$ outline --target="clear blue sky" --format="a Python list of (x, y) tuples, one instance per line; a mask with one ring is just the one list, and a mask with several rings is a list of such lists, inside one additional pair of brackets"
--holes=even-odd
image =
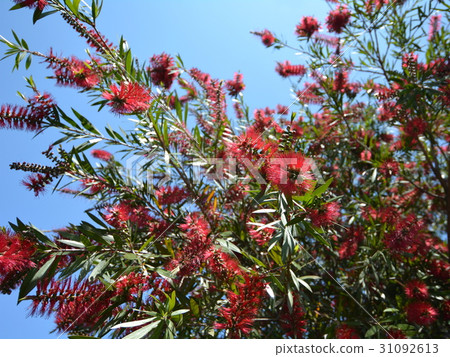
[[(265, 48), (249, 31), (269, 29), (280, 35), (290, 43), (295, 44), (294, 30), (301, 17), (309, 15), (317, 16), (322, 22), (329, 8), (325, 1), (280, 0), (213, 0), (128, 0), (106, 0), (99, 21), (99, 30), (116, 44), (122, 34), (127, 40), (135, 55), (143, 62), (154, 54), (165, 52), (173, 55), (180, 54), (187, 68), (196, 67), (211, 74), (214, 78), (231, 79), (236, 71), (243, 73), (246, 85), (245, 98), (252, 109), (269, 106), (273, 108), (278, 104), (289, 105), (291, 101), (289, 81), (283, 79), (274, 72), (276, 62), (288, 59), (293, 63), (302, 63), (302, 59), (289, 50), (277, 51)], [(56, 136), (53, 132), (33, 139), (33, 135), (25, 132), (0, 130), (0, 226), (6, 226), (17, 217), (44, 230), (59, 228), (70, 222), (76, 223), (85, 218), (82, 211), (88, 207), (88, 202), (56, 194), (47, 194), (37, 198), (20, 184), (25, 175), (20, 172), (9, 171), (9, 164), (15, 160), (47, 164), (40, 154)], [(85, 43), (55, 14), (32, 25), (32, 12), (27, 9), (11, 12), (7, 11), (14, 3), (8, 0), (1, 0), (0, 5), (0, 35), (12, 39), (11, 29), (27, 41), (31, 49), (47, 53), (51, 46), (58, 55), (84, 57)], [(44, 78), (51, 73), (36, 59), (28, 72), (22, 71), (11, 73), (13, 63), (11, 59), (0, 62), (0, 103), (23, 104), (15, 92), (20, 91), (28, 95), (23, 76), (32, 74), (39, 88), (51, 92), (63, 108), (75, 107), (101, 127), (105, 122), (121, 120), (117, 116), (109, 115), (106, 111), (100, 115), (86, 106), (85, 98), (72, 89), (54, 87), (53, 82)], [(8, 296), (0, 295), (0, 338), (58, 338), (57, 334), (48, 334), (54, 328), (52, 317), (48, 319), (28, 317), (28, 303), (17, 304), (17, 292)], [(0, 45), (0, 53), (4, 53), (5, 47)]]

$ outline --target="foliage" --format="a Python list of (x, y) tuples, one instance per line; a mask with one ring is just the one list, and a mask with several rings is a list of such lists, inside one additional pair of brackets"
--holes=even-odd
[[(38, 196), (51, 184), (56, 191), (93, 200), (85, 221), (48, 234), (18, 220), (0, 232), (0, 288), (4, 294), (20, 286), (19, 300), (30, 300), (33, 315), (53, 315), (58, 331), (68, 332), (71, 337), (180, 338), (278, 338), (283, 337), (330, 338), (440, 338), (449, 336), (449, 290), (448, 237), (450, 233), (449, 127), (450, 69), (449, 25), (450, 6), (440, 1), (330, 1), (330, 14), (321, 22), (311, 16), (302, 18), (294, 31), (299, 38), (294, 47), (267, 30), (255, 33), (265, 46), (302, 52), (303, 64), (277, 63), (276, 72), (291, 80), (295, 101), (290, 107), (256, 109), (252, 115), (245, 103), (243, 75), (237, 72), (232, 80), (221, 81), (164, 53), (152, 56), (147, 65), (137, 61), (123, 38), (117, 46), (102, 36), (95, 25), (103, 2), (93, 0), (90, 6), (76, 0), (17, 0), (13, 9), (32, 7), (34, 22), (57, 12), (88, 43), (87, 59), (66, 58), (34, 51), (13, 32), (13, 40), (0, 39), (7, 49), (4, 57), (14, 57), (14, 69), (24, 61), (27, 69), (36, 56), (53, 71), (56, 84), (71, 87), (90, 96), (92, 106), (115, 114), (114, 121), (132, 121), (133, 129), (100, 128), (76, 110), (60, 108), (50, 94), (40, 92), (30, 76), (27, 81), (33, 93), (24, 106), (3, 105), (0, 112), (0, 127), (40, 132), (56, 127), (61, 135), (44, 154), (53, 164), (13, 163), (10, 168), (31, 172), (24, 185)], [(226, 107), (231, 98), (234, 113)], [(233, 116), (240, 126), (231, 126)]]

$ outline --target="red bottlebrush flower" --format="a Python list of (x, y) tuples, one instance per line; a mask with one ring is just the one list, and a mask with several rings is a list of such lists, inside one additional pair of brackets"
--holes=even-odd
[(44, 174), (38, 173), (36, 174), (32, 174), (22, 181), (22, 183), (28, 190), (33, 191), (34, 191), (35, 196), (37, 196), (45, 191), (45, 187), (53, 181), (53, 177), (49, 174)]
[(112, 107), (112, 112), (119, 114), (126, 114), (143, 112), (148, 109), (151, 97), (148, 90), (137, 83), (121, 83), (119, 89), (114, 83), (110, 87), (111, 92), (105, 92), (101, 95), (110, 102), (107, 104)]
[(275, 41), (275, 37), (273, 35), (269, 30), (266, 29), (262, 32), (254, 32), (255, 35), (260, 36), (263, 43), (266, 47), (268, 47), (272, 46)]
[(238, 294), (231, 291), (227, 291), (227, 298), (229, 303), (229, 307), (222, 307), (219, 311), (219, 317), (226, 321), (222, 323), (215, 322), (214, 327), (216, 329), (229, 329), (229, 338), (239, 338), (248, 335), (251, 331), (254, 320), (257, 315), (262, 296), (265, 291), (265, 284), (260, 276), (251, 277), (245, 276), (245, 282), (236, 284)]
[(278, 154), (271, 159), (268, 169), (267, 177), (269, 181), (281, 191), (287, 195), (298, 194), (302, 194), (312, 188), (313, 177), (310, 171), (311, 169), (311, 162), (300, 153), (291, 152), (289, 153)]
[(431, 324), (436, 321), (438, 315), (438, 311), (430, 304), (424, 301), (414, 301), (409, 304), (406, 308), (406, 312), (408, 321), (412, 323), (415, 323), (419, 325), (427, 326)]
[(116, 290), (116, 295), (126, 295), (128, 301), (133, 300), (133, 295), (137, 295), (140, 292), (149, 290), (151, 287), (149, 283), (149, 277), (139, 273), (132, 272), (129, 274), (121, 277), (117, 280), (115, 284)]
[(292, 311), (289, 310), (287, 302), (283, 306), (282, 311), (279, 317), (280, 321), (281, 328), (285, 331), (285, 336), (297, 339), (298, 338), (302, 338), (304, 332), (306, 332), (305, 325), (306, 327), (305, 313), (301, 305), (297, 296), (295, 296)]
[(438, 15), (432, 15), (430, 18), (429, 26), (428, 39), (430, 41), (434, 38), (437, 32), (439, 32), (439, 31), (441, 27), (441, 21), (442, 15), (440, 14), (436, 14)]
[(311, 209), (308, 211), (308, 215), (314, 225), (318, 227), (323, 226), (328, 226), (336, 222), (337, 218), (339, 218), (340, 214), (340, 207), (339, 203), (335, 202), (330, 202), (325, 204), (318, 209)]
[(412, 139), (417, 139), (418, 136), (423, 134), (427, 130), (428, 124), (426, 121), (421, 118), (417, 117), (410, 120), (408, 121), (402, 128), (406, 136)]
[(0, 293), (10, 294), (22, 280), (24, 273), (30, 269), (36, 267), (36, 264), (31, 260), (36, 250), (36, 249), (33, 243), (19, 235), (7, 230), (0, 230)]
[(91, 155), (96, 158), (105, 161), (110, 161), (113, 157), (113, 156), (110, 152), (103, 150), (95, 149), (91, 151)]
[(447, 300), (442, 304), (441, 308), (442, 316), (445, 318), (443, 319), (449, 320), (450, 318), (450, 300)]
[(330, 36), (323, 34), (316, 33), (313, 38), (314, 38), (315, 41), (326, 45), (332, 48), (336, 49), (338, 46), (340, 42), (340, 39), (336, 37)]
[(219, 279), (226, 280), (230, 280), (243, 273), (241, 269), (237, 260), (226, 253), (218, 249), (211, 248), (204, 256), (208, 269)]
[(168, 186), (169, 187), (161, 187), (156, 191), (155, 192), (155, 196), (157, 197), (159, 205), (167, 205), (176, 204), (182, 201), (188, 197), (189, 196), (185, 189), (183, 188), (176, 187), (172, 187)]
[(276, 111), (278, 115), (287, 115), (289, 112), (289, 107), (284, 105), (278, 104), (277, 103)]
[(281, 76), (285, 78), (289, 76), (301, 76), (305, 75), (306, 71), (305, 67), (301, 65), (291, 65), (290, 61), (286, 61), (282, 63), (279, 62), (277, 65), (276, 70)]
[(154, 55), (150, 60), (151, 64), (148, 70), (150, 73), (152, 83), (159, 86), (162, 86), (166, 89), (170, 89), (171, 86), (174, 80), (178, 75), (173, 58), (165, 53), (158, 55)]
[(339, 255), (341, 259), (349, 258), (355, 254), (358, 248), (360, 242), (364, 240), (364, 230), (360, 227), (356, 227), (352, 226), (349, 230), (345, 237), (343, 242), (339, 250)]
[(341, 324), (336, 330), (336, 338), (339, 339), (359, 339), (360, 337), (355, 329), (351, 327), (346, 324)]
[(44, 9), (48, 4), (49, 3), (45, 0), (14, 0), (14, 2), (20, 5), (25, 6), (31, 8), (36, 8), (40, 10), (41, 11), (45, 10)]
[[(84, 178), (86, 179), (82, 179), (81, 183), (82, 183), (83, 190), (88, 189), (89, 189), (89, 193), (93, 195), (96, 194), (101, 191), (106, 189), (108, 187), (105, 180), (102, 178), (98, 178), (94, 179), (90, 178)], [(74, 192), (77, 193), (79, 192)]]
[(348, 10), (346, 5), (338, 5), (335, 10), (331, 11), (325, 21), (326, 21), (327, 27), (330, 32), (335, 32), (339, 34), (341, 33), (343, 29), (349, 22), (351, 15), (350, 11)]
[(372, 156), (372, 154), (369, 150), (365, 150), (363, 151), (362, 151), (360, 155), (360, 159), (363, 161), (370, 161)]
[(399, 164), (393, 159), (386, 159), (381, 165), (379, 169), (380, 173), (386, 177), (389, 177), (397, 175), (399, 171)]
[(246, 191), (250, 188), (246, 185), (245, 185), (241, 182), (237, 182), (229, 187), (227, 191), (226, 191), (224, 195), (225, 201), (224, 207), (227, 209), (234, 209), (234, 207), (233, 203), (242, 202), (245, 198), (247, 196), (247, 192)]
[[(267, 243), (269, 242), (276, 230), (274, 228), (268, 227), (260, 230), (254, 229), (250, 229), (249, 232), (250, 237), (257, 242), (258, 245), (262, 246)], [(267, 223), (267, 220), (263, 220), (260, 222), (264, 224)]]
[(320, 89), (319, 85), (316, 83), (304, 83), (304, 89), (296, 92), (296, 95), (300, 103), (307, 104), (320, 104), (324, 102)]
[(180, 225), (180, 229), (184, 232), (186, 238), (185, 243), (177, 253), (174, 260), (172, 260), (171, 265), (173, 268), (178, 267), (179, 269), (178, 275), (182, 277), (189, 276), (198, 271), (202, 264), (206, 262), (208, 257), (210, 257), (210, 251), (212, 247), (212, 242), (209, 237), (210, 229), (206, 220), (197, 213), (194, 213), (187, 216), (184, 223)]
[(0, 112), (0, 128), (13, 129), (18, 129), (34, 131), (39, 131), (45, 118), (53, 118), (54, 102), (50, 95), (46, 93), (42, 94), (38, 93), (36, 95), (28, 99), (28, 105), (25, 107), (6, 105), (2, 105)]
[(429, 296), (427, 285), (423, 282), (418, 280), (412, 280), (405, 285), (405, 295), (410, 299), (418, 299), (420, 300), (427, 299)]
[(259, 133), (252, 128), (249, 128), (247, 131), (236, 138), (237, 142), (233, 143), (227, 143), (227, 146), (232, 156), (237, 158), (240, 162), (246, 159), (253, 163), (256, 162), (262, 158), (264, 158), (270, 148), (270, 145), (264, 141)]
[(433, 260), (430, 262), (429, 269), (430, 273), (437, 278), (443, 281), (447, 281), (450, 277), (450, 264), (444, 261), (440, 260)]
[(403, 331), (398, 329), (389, 329), (387, 334), (387, 338), (390, 339), (405, 339), (407, 338)]
[(228, 91), (229, 95), (235, 97), (242, 91), (245, 89), (245, 85), (242, 80), (243, 79), (243, 75), (239, 73), (235, 73), (234, 76), (233, 80), (230, 80), (226, 81), (225, 86)]
[(320, 26), (316, 18), (309, 16), (305, 17), (302, 17), (301, 21), (300, 19), (300, 24), (296, 26), (296, 34), (300, 37), (307, 37), (309, 40), (313, 34), (319, 30)]
[(233, 104), (233, 108), (237, 119), (241, 119), (244, 118), (244, 112), (241, 105), (239, 103), (235, 102)]
[(111, 299), (113, 296), (113, 291), (107, 291), (102, 284), (96, 283), (91, 283), (86, 280), (73, 282), (69, 279), (63, 281), (50, 280), (50, 281), (38, 282), (36, 294), (33, 298), (33, 303), (31, 313), (33, 315), (50, 315), (53, 311), (55, 314), (55, 321), (59, 331), (83, 331), (84, 329), (93, 327), (100, 318), (100, 314), (111, 304)]
[(106, 222), (112, 226), (118, 228), (123, 228), (127, 227), (128, 221), (135, 225), (139, 228), (149, 227), (153, 220), (149, 213), (148, 209), (146, 207), (133, 205), (129, 202), (123, 201), (116, 205), (111, 207), (106, 207), (106, 212), (103, 216)]
[(405, 252), (415, 245), (416, 241), (416, 237), (422, 227), (422, 222), (418, 221), (414, 215), (410, 214), (409, 216), (404, 219), (401, 219), (400, 218), (393, 231), (385, 235), (385, 239), (384, 242), (388, 249), (395, 253)]

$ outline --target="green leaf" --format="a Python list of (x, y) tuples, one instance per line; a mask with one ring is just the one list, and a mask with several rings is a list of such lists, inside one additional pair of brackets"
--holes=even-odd
[(189, 309), (179, 309), (181, 310), (177, 310), (171, 313), (171, 316), (175, 316), (179, 315), (184, 314), (190, 311)]
[(372, 326), (367, 332), (366, 331), (365, 338), (369, 338), (373, 336), (377, 333), (379, 328), (375, 325), (376, 326)]
[(142, 319), (144, 320), (139, 320), (128, 322), (118, 324), (110, 328), (113, 329), (126, 328), (130, 328), (140, 326), (150, 322), (156, 319), (156, 317), (151, 317), (153, 318)]
[(86, 247), (83, 243), (76, 241), (64, 239), (58, 239), (58, 241), (64, 244), (77, 248), (86, 248)]
[(330, 178), (321, 186), (315, 190), (312, 194), (312, 196), (317, 197), (321, 196), (328, 188), (332, 182), (333, 180), (333, 178)]
[(52, 266), (56, 261), (56, 264), (60, 261), (55, 259), (58, 257), (54, 255), (37, 271), (33, 270), (26, 276), (20, 288), (19, 293), (19, 302), (25, 297), (34, 289), (38, 282), (40, 280), (46, 276), (47, 272), (51, 271)]
[(190, 306), (192, 314), (197, 317), (200, 315), (200, 309), (198, 303), (194, 300), (196, 299), (191, 298), (190, 301)]
[(153, 330), (159, 326), (162, 322), (163, 321), (158, 320), (148, 325), (143, 327), (124, 337), (124, 339), (139, 339), (144, 337)]

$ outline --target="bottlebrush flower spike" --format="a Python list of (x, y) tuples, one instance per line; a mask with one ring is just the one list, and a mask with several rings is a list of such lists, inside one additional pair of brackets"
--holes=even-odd
[(307, 37), (309, 40), (313, 34), (319, 30), (320, 26), (316, 18), (309, 16), (305, 16), (307, 17), (302, 17), (301, 21), (300, 19), (300, 24), (296, 26), (296, 34), (300, 37)]
[(162, 86), (166, 89), (170, 89), (171, 86), (174, 80), (178, 75), (173, 58), (167, 54), (163, 53), (159, 55), (154, 55), (150, 60), (151, 65), (147, 69), (150, 74), (152, 83), (159, 86)]
[(95, 149), (91, 151), (91, 155), (96, 158), (105, 161), (110, 161), (113, 157), (113, 156), (110, 152), (103, 150)]
[(305, 67), (301, 65), (291, 65), (290, 61), (285, 61), (285, 62), (277, 64), (276, 70), (281, 76), (285, 78), (291, 76), (301, 76), (305, 75), (306, 71)]
[(427, 285), (423, 282), (419, 280), (413, 280), (408, 282), (405, 286), (405, 295), (410, 299), (418, 299), (420, 300), (427, 299), (429, 296)]
[(273, 35), (269, 30), (265, 29), (264, 31), (260, 32), (251, 32), (254, 34), (260, 37), (263, 43), (266, 47), (268, 47), (272, 46), (275, 41), (275, 37)]
[(438, 15), (433, 15), (430, 17), (429, 28), (428, 36), (428, 40), (431, 41), (439, 31), (441, 27), (441, 21), (442, 15), (440, 14), (436, 14)]
[(36, 8), (40, 10), (41, 11), (45, 10), (44, 9), (48, 4), (49, 3), (45, 0), (14, 0), (14, 2), (20, 5), (25, 6), (31, 8)]
[(111, 207), (106, 207), (106, 212), (103, 216), (106, 222), (112, 226), (118, 228), (123, 228), (127, 227), (128, 222), (135, 224), (138, 228), (142, 228), (147, 227), (152, 223), (153, 219), (149, 214), (149, 210), (143, 206), (135, 205), (127, 201), (123, 201), (118, 204)]
[(179, 203), (185, 199), (189, 196), (185, 189), (184, 188), (174, 187), (167, 186), (167, 187), (164, 186), (159, 188), (158, 189), (155, 193), (155, 197), (156, 196), (160, 205), (168, 205), (175, 204)]
[(25, 107), (6, 105), (2, 105), (0, 112), (0, 128), (13, 129), (18, 129), (34, 131), (39, 131), (42, 127), (44, 119), (53, 117), (53, 113), (54, 105), (53, 100), (49, 94), (45, 93), (43, 94), (37, 93), (36, 95), (28, 99), (28, 105)]
[(308, 215), (314, 225), (318, 227), (322, 226), (326, 227), (336, 222), (336, 221), (340, 216), (340, 207), (339, 203), (335, 202), (330, 202), (325, 204), (318, 209), (311, 209), (308, 211)]
[(364, 240), (364, 232), (362, 227), (357, 227), (351, 226), (349, 230), (343, 239), (343, 241), (339, 249), (339, 255), (340, 259), (344, 259), (353, 256), (356, 252), (358, 248), (360, 242)]
[(336, 330), (336, 338), (339, 339), (359, 339), (360, 337), (355, 329), (351, 327), (344, 323), (345, 324), (341, 324)]
[(348, 10), (346, 5), (338, 5), (335, 10), (331, 11), (325, 21), (326, 21), (327, 27), (330, 32), (334, 32), (340, 34), (345, 26), (349, 23), (351, 15), (350, 11)]
[(36, 249), (33, 243), (19, 235), (7, 230), (0, 230), (0, 292), (8, 294), (20, 284), (23, 277), (23, 273), (36, 266), (32, 259)]
[(388, 249), (395, 253), (400, 253), (408, 251), (416, 245), (416, 237), (422, 228), (423, 224), (422, 222), (417, 220), (414, 214), (411, 214), (405, 218), (400, 218), (391, 232), (386, 234), (384, 241)]
[(285, 337), (296, 338), (302, 338), (304, 332), (306, 332), (305, 325), (306, 327), (305, 312), (300, 304), (299, 299), (296, 294), (294, 297), (294, 303), (291, 311), (289, 310), (287, 302), (283, 305), (282, 311), (280, 315), (280, 324), (282, 328), (285, 332)]
[(35, 196), (37, 196), (45, 191), (45, 187), (53, 181), (53, 177), (49, 174), (44, 174), (39, 173), (35, 174), (32, 174), (22, 181), (22, 184), (29, 190), (34, 192)]
[(241, 92), (245, 89), (245, 85), (243, 82), (243, 75), (239, 73), (235, 73), (234, 76), (233, 80), (227, 80), (225, 86), (228, 91), (229, 95), (235, 97)]
[(229, 338), (239, 338), (248, 335), (251, 331), (253, 323), (258, 313), (259, 308), (265, 289), (266, 284), (262, 281), (263, 277), (257, 276), (254, 277), (244, 276), (245, 282), (241, 283), (236, 283), (238, 294), (231, 291), (227, 291), (227, 298), (229, 303), (229, 307), (222, 307), (219, 311), (219, 318), (220, 318), (226, 321), (221, 323), (216, 322), (213, 327), (216, 329), (229, 329)]
[(110, 102), (107, 104), (112, 107), (112, 112), (119, 114), (123, 114), (140, 113), (145, 111), (150, 107), (149, 101), (152, 100), (148, 90), (137, 83), (124, 83), (126, 82), (120, 84), (120, 88), (115, 84), (110, 85), (110, 92), (105, 92), (101, 95)]
[(313, 176), (310, 171), (311, 169), (311, 164), (309, 160), (304, 157), (301, 153), (290, 152), (290, 153), (277, 154), (272, 158), (270, 160), (267, 177), (271, 184), (287, 195), (298, 194), (302, 194), (312, 188)]
[(438, 312), (432, 305), (427, 302), (423, 301), (414, 301), (409, 304), (406, 308), (406, 313), (408, 321), (420, 325), (426, 326), (430, 325), (435, 322), (438, 316)]
[(100, 81), (100, 71), (94, 66), (98, 65), (89, 60), (84, 62), (75, 57), (69, 58), (59, 58), (51, 53), (46, 60), (49, 64), (48, 68), (50, 68), (54, 70), (55, 77), (58, 85), (78, 88), (83, 89), (90, 89), (96, 86)]

